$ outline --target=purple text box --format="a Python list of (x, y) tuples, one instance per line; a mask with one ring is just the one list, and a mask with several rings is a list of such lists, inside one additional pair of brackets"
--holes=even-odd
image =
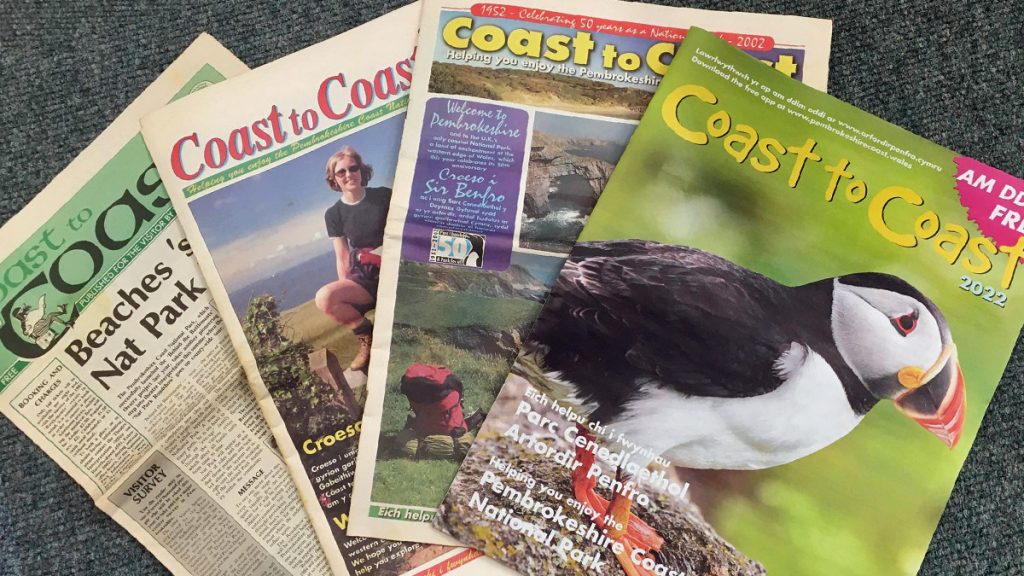
[(438, 97), (427, 101), (403, 238), (403, 258), (429, 263), (436, 229), (478, 234), (485, 237), (486, 250), (482, 257), (482, 269), (503, 270), (509, 266), (526, 151), (528, 115), (524, 110), (499, 105)]

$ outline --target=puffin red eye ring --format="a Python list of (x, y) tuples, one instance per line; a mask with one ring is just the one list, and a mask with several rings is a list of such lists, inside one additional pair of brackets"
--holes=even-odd
[(918, 320), (918, 312), (914, 312), (891, 318), (890, 320), (892, 324), (901, 335), (905, 337), (912, 333), (917, 328)]

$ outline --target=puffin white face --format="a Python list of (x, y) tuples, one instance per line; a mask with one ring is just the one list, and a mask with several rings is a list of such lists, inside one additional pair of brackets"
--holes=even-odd
[[(831, 326), (836, 347), (846, 363), (876, 399), (889, 398), (902, 414), (914, 420), (949, 446), (954, 448), (960, 436), (965, 417), (966, 393), (962, 373), (957, 359), (956, 348), (944, 319), (933, 304), (922, 294), (919, 299), (903, 292), (918, 292), (897, 277), (879, 274), (846, 276), (853, 283), (843, 283), (840, 278), (834, 279)], [(902, 291), (860, 285), (864, 283), (873, 283), (879, 286), (900, 287)]]
[[(832, 330), (839, 351), (847, 363), (862, 381), (868, 384), (891, 378), (907, 367), (919, 367), (923, 370), (933, 365), (941, 355), (944, 345), (940, 328), (936, 319), (926, 306), (915, 298), (888, 290), (843, 284), (838, 278), (834, 282), (832, 317)], [(891, 397), (903, 391), (893, 386), (891, 390), (871, 390), (879, 397)]]

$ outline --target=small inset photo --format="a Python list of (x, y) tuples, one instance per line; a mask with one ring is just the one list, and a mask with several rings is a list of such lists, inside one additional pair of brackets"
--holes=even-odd
[(519, 241), (519, 246), (523, 248), (566, 254), (571, 250), (635, 128), (635, 124), (537, 112), (535, 116)]
[(432, 230), (429, 262), (456, 264), (469, 267), (479, 268), (483, 266), (484, 251), (486, 239), (484, 235), (436, 228)]

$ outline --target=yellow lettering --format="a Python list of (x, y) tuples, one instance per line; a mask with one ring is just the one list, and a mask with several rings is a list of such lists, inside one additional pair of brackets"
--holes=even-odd
[[(723, 143), (727, 153), (735, 159), (737, 163), (743, 163), (746, 159), (758, 141), (758, 134), (754, 128), (745, 124), (737, 124), (735, 132), (726, 137)], [(733, 144), (740, 144), (741, 148), (736, 148)]]
[[(662, 76), (667, 72), (671, 59), (675, 52), (676, 48), (674, 44), (666, 42), (661, 42), (650, 47), (647, 52), (646, 57), (647, 66), (657, 75)], [(664, 57), (668, 56), (667, 61)]]
[(347, 513), (343, 513), (340, 515), (331, 519), (337, 525), (339, 529), (346, 530), (348, 517)]
[(764, 138), (758, 144), (758, 149), (767, 161), (763, 162), (756, 157), (751, 160), (752, 167), (759, 172), (766, 173), (774, 172), (780, 168), (780, 163), (777, 157), (771, 150), (780, 155), (786, 155), (786, 148), (776, 138)]
[(544, 54), (544, 58), (559, 62), (563, 62), (568, 59), (571, 53), (568, 47), (571, 38), (565, 35), (554, 35), (547, 38), (546, 44), (548, 48)]
[(528, 56), (536, 58), (540, 57), (541, 44), (544, 36), (539, 32), (522, 29), (515, 29), (510, 32), (508, 38), (508, 48), (511, 53), (518, 56)]
[(708, 104), (717, 104), (717, 97), (705, 87), (696, 85), (684, 85), (673, 90), (666, 98), (662, 106), (662, 113), (663, 119), (667, 126), (681, 138), (694, 144), (701, 145), (707, 144), (709, 140), (706, 134), (688, 129), (682, 125), (678, 118), (678, 109), (684, 99), (693, 96)]
[[(966, 270), (974, 274), (983, 274), (989, 272), (993, 266), (992, 261), (988, 254), (995, 255), (999, 253), (994, 243), (986, 237), (982, 236), (977, 237), (972, 238), (968, 245), (969, 251), (968, 256), (963, 265)], [(977, 256), (979, 261), (975, 262), (971, 256)]]
[(797, 65), (792, 55), (779, 55), (778, 62), (774, 63), (774, 68), (780, 72), (792, 78), (797, 70)]
[(915, 235), (920, 238), (926, 240), (935, 236), (940, 229), (940, 221), (938, 215), (933, 211), (928, 210), (915, 221)]
[(446, 44), (454, 48), (461, 49), (469, 48), (469, 38), (463, 38), (459, 36), (459, 32), (464, 29), (472, 28), (473, 24), (472, 18), (468, 17), (457, 17), (449, 21), (445, 26), (442, 32), (442, 36)]
[(860, 202), (866, 198), (868, 192), (866, 183), (861, 180), (855, 180), (846, 187), (846, 197), (848, 201), (855, 204)]
[(872, 200), (869, 207), (869, 221), (879, 234), (891, 242), (903, 247), (913, 247), (917, 245), (917, 238), (911, 234), (901, 234), (892, 230), (885, 221), (885, 210), (890, 201), (898, 199), (915, 206), (923, 206), (923, 198), (911, 189), (899, 186), (891, 186), (882, 190)]
[(589, 32), (578, 32), (572, 42), (574, 54), (573, 62), (578, 65), (587, 65), (589, 62), (590, 53), (593, 49), (595, 45)]
[(494, 52), (502, 49), (505, 45), (506, 36), (503, 30), (497, 26), (491, 25), (484, 25), (474, 30), (471, 37), (473, 45), (480, 50), (486, 52)]
[(788, 151), (797, 155), (788, 183), (789, 187), (794, 188), (796, 187), (807, 159), (817, 163), (822, 157), (814, 153), (813, 150), (817, 143), (809, 137), (802, 146), (798, 147), (792, 146), (788, 147)]
[(712, 137), (719, 138), (723, 136), (729, 132), (731, 125), (731, 118), (728, 113), (722, 110), (715, 113), (709, 117), (706, 127), (708, 132)]
[[(949, 224), (945, 232), (937, 237), (933, 246), (934, 250), (940, 255), (944, 257), (949, 264), (954, 265), (965, 247), (970, 236), (967, 230), (962, 226), (955, 224)], [(950, 249), (945, 248), (946, 245), (951, 245)]]
[(828, 186), (825, 193), (826, 202), (831, 202), (834, 198), (835, 192), (838, 186), (840, 179), (849, 179), (853, 177), (853, 173), (846, 170), (849, 166), (849, 159), (842, 158), (835, 166), (827, 165), (823, 168), (825, 172), (831, 174)]
[(999, 250), (1009, 255), (1009, 259), (1002, 280), (1001, 287), (1004, 289), (1009, 289), (1012, 282), (1015, 270), (1020, 259), (1024, 257), (1024, 236), (1021, 236), (1014, 247), (1004, 246), (1000, 247)]
[(642, 62), (639, 56), (633, 53), (625, 52), (616, 60), (618, 67), (624, 71), (634, 71), (640, 68)]

